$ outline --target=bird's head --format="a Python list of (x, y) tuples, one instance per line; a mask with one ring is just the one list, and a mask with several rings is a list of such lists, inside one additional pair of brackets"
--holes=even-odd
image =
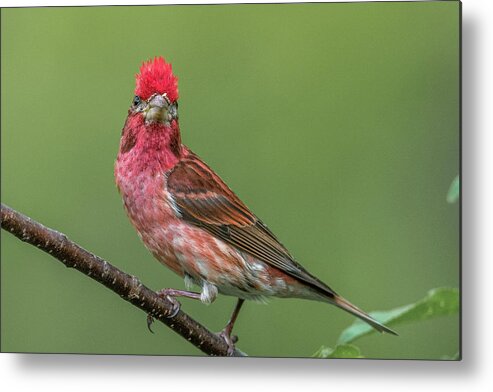
[(166, 62), (162, 57), (156, 57), (143, 63), (140, 68), (140, 73), (136, 75), (136, 82), (135, 95), (133, 99), (129, 110), (129, 114), (142, 116), (146, 124), (163, 124), (169, 126), (172, 121), (178, 119), (178, 92), (177, 77), (173, 74), (171, 64)]

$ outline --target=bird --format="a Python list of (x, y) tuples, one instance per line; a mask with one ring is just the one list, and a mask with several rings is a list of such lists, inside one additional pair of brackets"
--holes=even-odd
[[(159, 295), (170, 300), (178, 311), (181, 306), (175, 297), (189, 297), (210, 305), (219, 294), (237, 297), (237, 302), (231, 317), (219, 335), (227, 342), (229, 356), (233, 353), (237, 337), (232, 335), (233, 327), (245, 300), (264, 302), (271, 297), (313, 300), (335, 305), (362, 320), (378, 331), (396, 335), (395, 331), (379, 322), (344, 298), (298, 263), (288, 250), (268, 227), (259, 219), (203, 160), (182, 143), (178, 112), (178, 78), (174, 75), (171, 64), (160, 56), (144, 61), (135, 77), (136, 86), (122, 131), (114, 171), (115, 179), (126, 213), (144, 244), (157, 260), (184, 279), (186, 290), (168, 288), (158, 291)], [(200, 291), (190, 291), (195, 284)], [(148, 328), (153, 319), (148, 316)]]

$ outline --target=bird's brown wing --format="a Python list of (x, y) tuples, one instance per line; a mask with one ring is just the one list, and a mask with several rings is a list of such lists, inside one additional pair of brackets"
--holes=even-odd
[(303, 267), (296, 262), (285, 247), (281, 244), (270, 230), (256, 217), (219, 177), (198, 157), (191, 152), (184, 158), (167, 174), (167, 188), (183, 218), (207, 231), (216, 237), (276, 268), (320, 290), (327, 295), (331, 296), (335, 294), (329, 287), (306, 271)]

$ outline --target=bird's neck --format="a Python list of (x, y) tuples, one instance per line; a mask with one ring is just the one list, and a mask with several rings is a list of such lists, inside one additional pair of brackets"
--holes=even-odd
[(123, 166), (129, 166), (135, 174), (145, 171), (150, 174), (163, 173), (172, 168), (182, 158), (183, 150), (178, 121), (174, 120), (168, 124), (157, 123), (153, 124), (146, 124), (141, 116), (137, 115), (128, 118), (123, 130), (120, 145), (120, 150), (118, 155), (117, 162)]

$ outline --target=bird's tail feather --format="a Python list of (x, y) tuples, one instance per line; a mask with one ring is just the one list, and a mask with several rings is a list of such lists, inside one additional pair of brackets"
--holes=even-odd
[(336, 295), (329, 301), (332, 303), (342, 309), (352, 314), (367, 323), (379, 332), (383, 332), (395, 335), (399, 335), (396, 332), (379, 322), (374, 319), (369, 315), (342, 297)]

